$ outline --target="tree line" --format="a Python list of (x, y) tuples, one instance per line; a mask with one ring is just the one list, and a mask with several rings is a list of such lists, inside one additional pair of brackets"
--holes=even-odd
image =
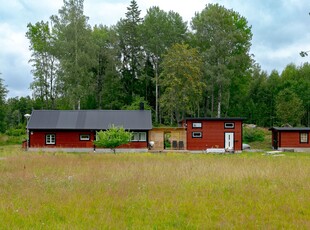
[(28, 23), (26, 36), (30, 43), (33, 82), (31, 83), (32, 97), (11, 98), (5, 101), (6, 89), (1, 80), (0, 83), (2, 99), (0, 106), (7, 106), (2, 115), (1, 131), (25, 121), (22, 115), (34, 109), (137, 109), (140, 102), (144, 102), (146, 107), (153, 110), (153, 121), (155, 125), (175, 125), (185, 117), (246, 117), (246, 122), (268, 127), (278, 125), (309, 126), (310, 108), (310, 68), (308, 63), (298, 66), (289, 63), (281, 74), (274, 70), (269, 74), (261, 69), (250, 52), (252, 35), (251, 27), (245, 18), (238, 13), (218, 4), (207, 4), (201, 12), (197, 12), (188, 24), (179, 14), (172, 11), (166, 12), (155, 6), (148, 9), (143, 19), (136, 1), (132, 0), (125, 15), (113, 26), (97, 25), (92, 27), (88, 22), (88, 17), (84, 15), (83, 0), (64, 0), (64, 4), (57, 15), (52, 15), (49, 21), (41, 21), (34, 24)]

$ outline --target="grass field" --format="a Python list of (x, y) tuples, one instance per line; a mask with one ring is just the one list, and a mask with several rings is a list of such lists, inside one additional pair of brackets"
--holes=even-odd
[(16, 146), (1, 146), (0, 151), (0, 229), (212, 229), (216, 228), (233, 229), (310, 229), (310, 153), (285, 153), (285, 156), (266, 156), (261, 153), (248, 153), (225, 155), (201, 154), (178, 154), (174, 153), (160, 154), (98, 154), (30, 153), (22, 151)]

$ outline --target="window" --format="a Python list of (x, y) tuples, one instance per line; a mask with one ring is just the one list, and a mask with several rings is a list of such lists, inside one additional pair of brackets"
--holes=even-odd
[(234, 129), (235, 125), (233, 122), (229, 122), (231, 123), (225, 123), (224, 125), (225, 129)]
[(55, 143), (55, 134), (47, 134), (46, 137), (46, 144), (49, 145), (54, 145)]
[(80, 141), (86, 141), (90, 140), (90, 135), (86, 134), (81, 134), (80, 137)]
[(146, 141), (146, 132), (133, 132), (132, 139), (132, 141)]
[(202, 128), (202, 123), (200, 122), (196, 122), (192, 123), (192, 128)]
[(300, 133), (300, 143), (308, 143), (308, 133)]
[(202, 138), (202, 132), (192, 132), (192, 138)]

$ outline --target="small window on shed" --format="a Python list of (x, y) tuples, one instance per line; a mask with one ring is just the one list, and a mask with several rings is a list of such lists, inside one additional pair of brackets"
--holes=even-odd
[(81, 134), (80, 137), (80, 141), (86, 141), (90, 140), (90, 135), (86, 134)]
[(193, 122), (192, 124), (192, 128), (202, 128), (202, 123), (200, 122)]
[(234, 129), (235, 128), (235, 124), (232, 122), (228, 122), (224, 124), (225, 129)]
[(308, 133), (300, 133), (300, 143), (308, 143)]
[(192, 132), (192, 138), (202, 138), (202, 132)]

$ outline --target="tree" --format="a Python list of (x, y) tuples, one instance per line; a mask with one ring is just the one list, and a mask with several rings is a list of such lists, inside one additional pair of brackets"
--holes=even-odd
[(185, 115), (192, 114), (199, 104), (205, 84), (202, 81), (202, 67), (203, 63), (197, 49), (193, 48), (189, 48), (189, 46), (185, 44), (174, 44), (164, 57), (162, 64), (163, 71), (160, 76), (160, 84), (163, 88), (161, 97), (159, 98), (164, 111), (171, 117), (171, 123), (174, 119), (178, 122), (183, 119)]
[(74, 109), (80, 108), (80, 103), (88, 94), (92, 89), (92, 82), (94, 79), (90, 70), (95, 66), (96, 58), (95, 46), (92, 39), (91, 32), (91, 28), (88, 23), (88, 19), (84, 14), (83, 0), (64, 0), (64, 6), (59, 11), (59, 16), (54, 14), (51, 18), (52, 23), (53, 23), (57, 41), (55, 45), (57, 49), (57, 56), (60, 62), (60, 67), (61, 71), (59, 75), (61, 83), (62, 96), (68, 100), (67, 105)]
[(117, 24), (116, 29), (119, 37), (120, 55), (122, 65), (121, 67), (122, 79), (129, 103), (130, 103), (132, 99), (138, 88), (137, 83), (141, 76), (142, 68), (144, 60), (144, 55), (143, 50), (141, 44), (141, 34), (140, 27), (142, 22), (142, 18), (140, 18), (140, 12), (136, 1), (132, 0), (129, 7), (127, 7), (126, 18), (121, 20)]
[(102, 131), (97, 132), (97, 140), (93, 141), (94, 144), (98, 147), (110, 148), (115, 154), (116, 152), (115, 148), (121, 145), (129, 143), (132, 137), (132, 133), (130, 132), (125, 131), (122, 127), (117, 127), (113, 125), (108, 130), (104, 131), (100, 130)]
[[(217, 4), (208, 4), (204, 10), (200, 13), (196, 13), (194, 18), (192, 20), (192, 28), (194, 32), (193, 37), (193, 43), (199, 47), (204, 57), (205, 65), (206, 80), (208, 81), (207, 98), (211, 95), (211, 115), (213, 115), (215, 108), (215, 99), (217, 99), (217, 116), (220, 117), (222, 112), (222, 104), (225, 99), (227, 104), (229, 104), (230, 94), (235, 93), (229, 91), (231, 83), (237, 78), (245, 75), (247, 70), (251, 67), (252, 61), (251, 57), (249, 53), (252, 35), (250, 26), (248, 26), (247, 20), (236, 12), (232, 10), (228, 10)], [(225, 93), (226, 97), (222, 97)]]
[(302, 116), (303, 116), (305, 112), (301, 101), (296, 94), (289, 89), (285, 89), (280, 92), (279, 93), (276, 99), (276, 114), (282, 125), (285, 124), (289, 124), (294, 126), (299, 125), (300, 125)]
[(4, 132), (6, 127), (5, 121), (6, 109), (6, 96), (8, 92), (8, 91), (3, 83), (3, 79), (1, 77), (0, 79), (0, 132)]
[(92, 36), (95, 44), (96, 44), (96, 57), (97, 61), (95, 65), (92, 70), (95, 80), (91, 82), (93, 82), (93, 91), (89, 93), (95, 98), (96, 102), (96, 107), (94, 108), (118, 109), (122, 106), (125, 100), (124, 88), (121, 81), (121, 75), (118, 70), (119, 70), (121, 66), (118, 55), (120, 49), (118, 45), (118, 40), (116, 32), (115, 27), (110, 27), (110, 28), (100, 25), (93, 28)]
[(179, 14), (172, 11), (168, 13), (162, 10), (158, 7), (152, 7), (148, 9), (141, 28), (142, 32), (143, 40), (142, 39), (143, 45), (154, 71), (155, 79), (155, 123), (159, 122), (158, 121), (159, 103), (159, 91), (158, 76), (160, 75), (160, 71), (159, 67), (164, 53), (175, 43), (180, 43), (185, 40), (187, 28), (186, 22), (183, 22), (182, 18)]
[(50, 27), (48, 22), (38, 22), (34, 25), (30, 23), (27, 26), (28, 30), (26, 36), (30, 42), (30, 46), (29, 48), (32, 52), (31, 58), (29, 62), (32, 62), (33, 69), (32, 72), (34, 76), (34, 80), (31, 84), (30, 88), (33, 90), (33, 94), (35, 98), (39, 98), (42, 103), (42, 108), (49, 109), (55, 109), (56, 106), (55, 101), (58, 96), (58, 80), (57, 76), (59, 67), (59, 63), (56, 57), (55, 42), (55, 37)]

